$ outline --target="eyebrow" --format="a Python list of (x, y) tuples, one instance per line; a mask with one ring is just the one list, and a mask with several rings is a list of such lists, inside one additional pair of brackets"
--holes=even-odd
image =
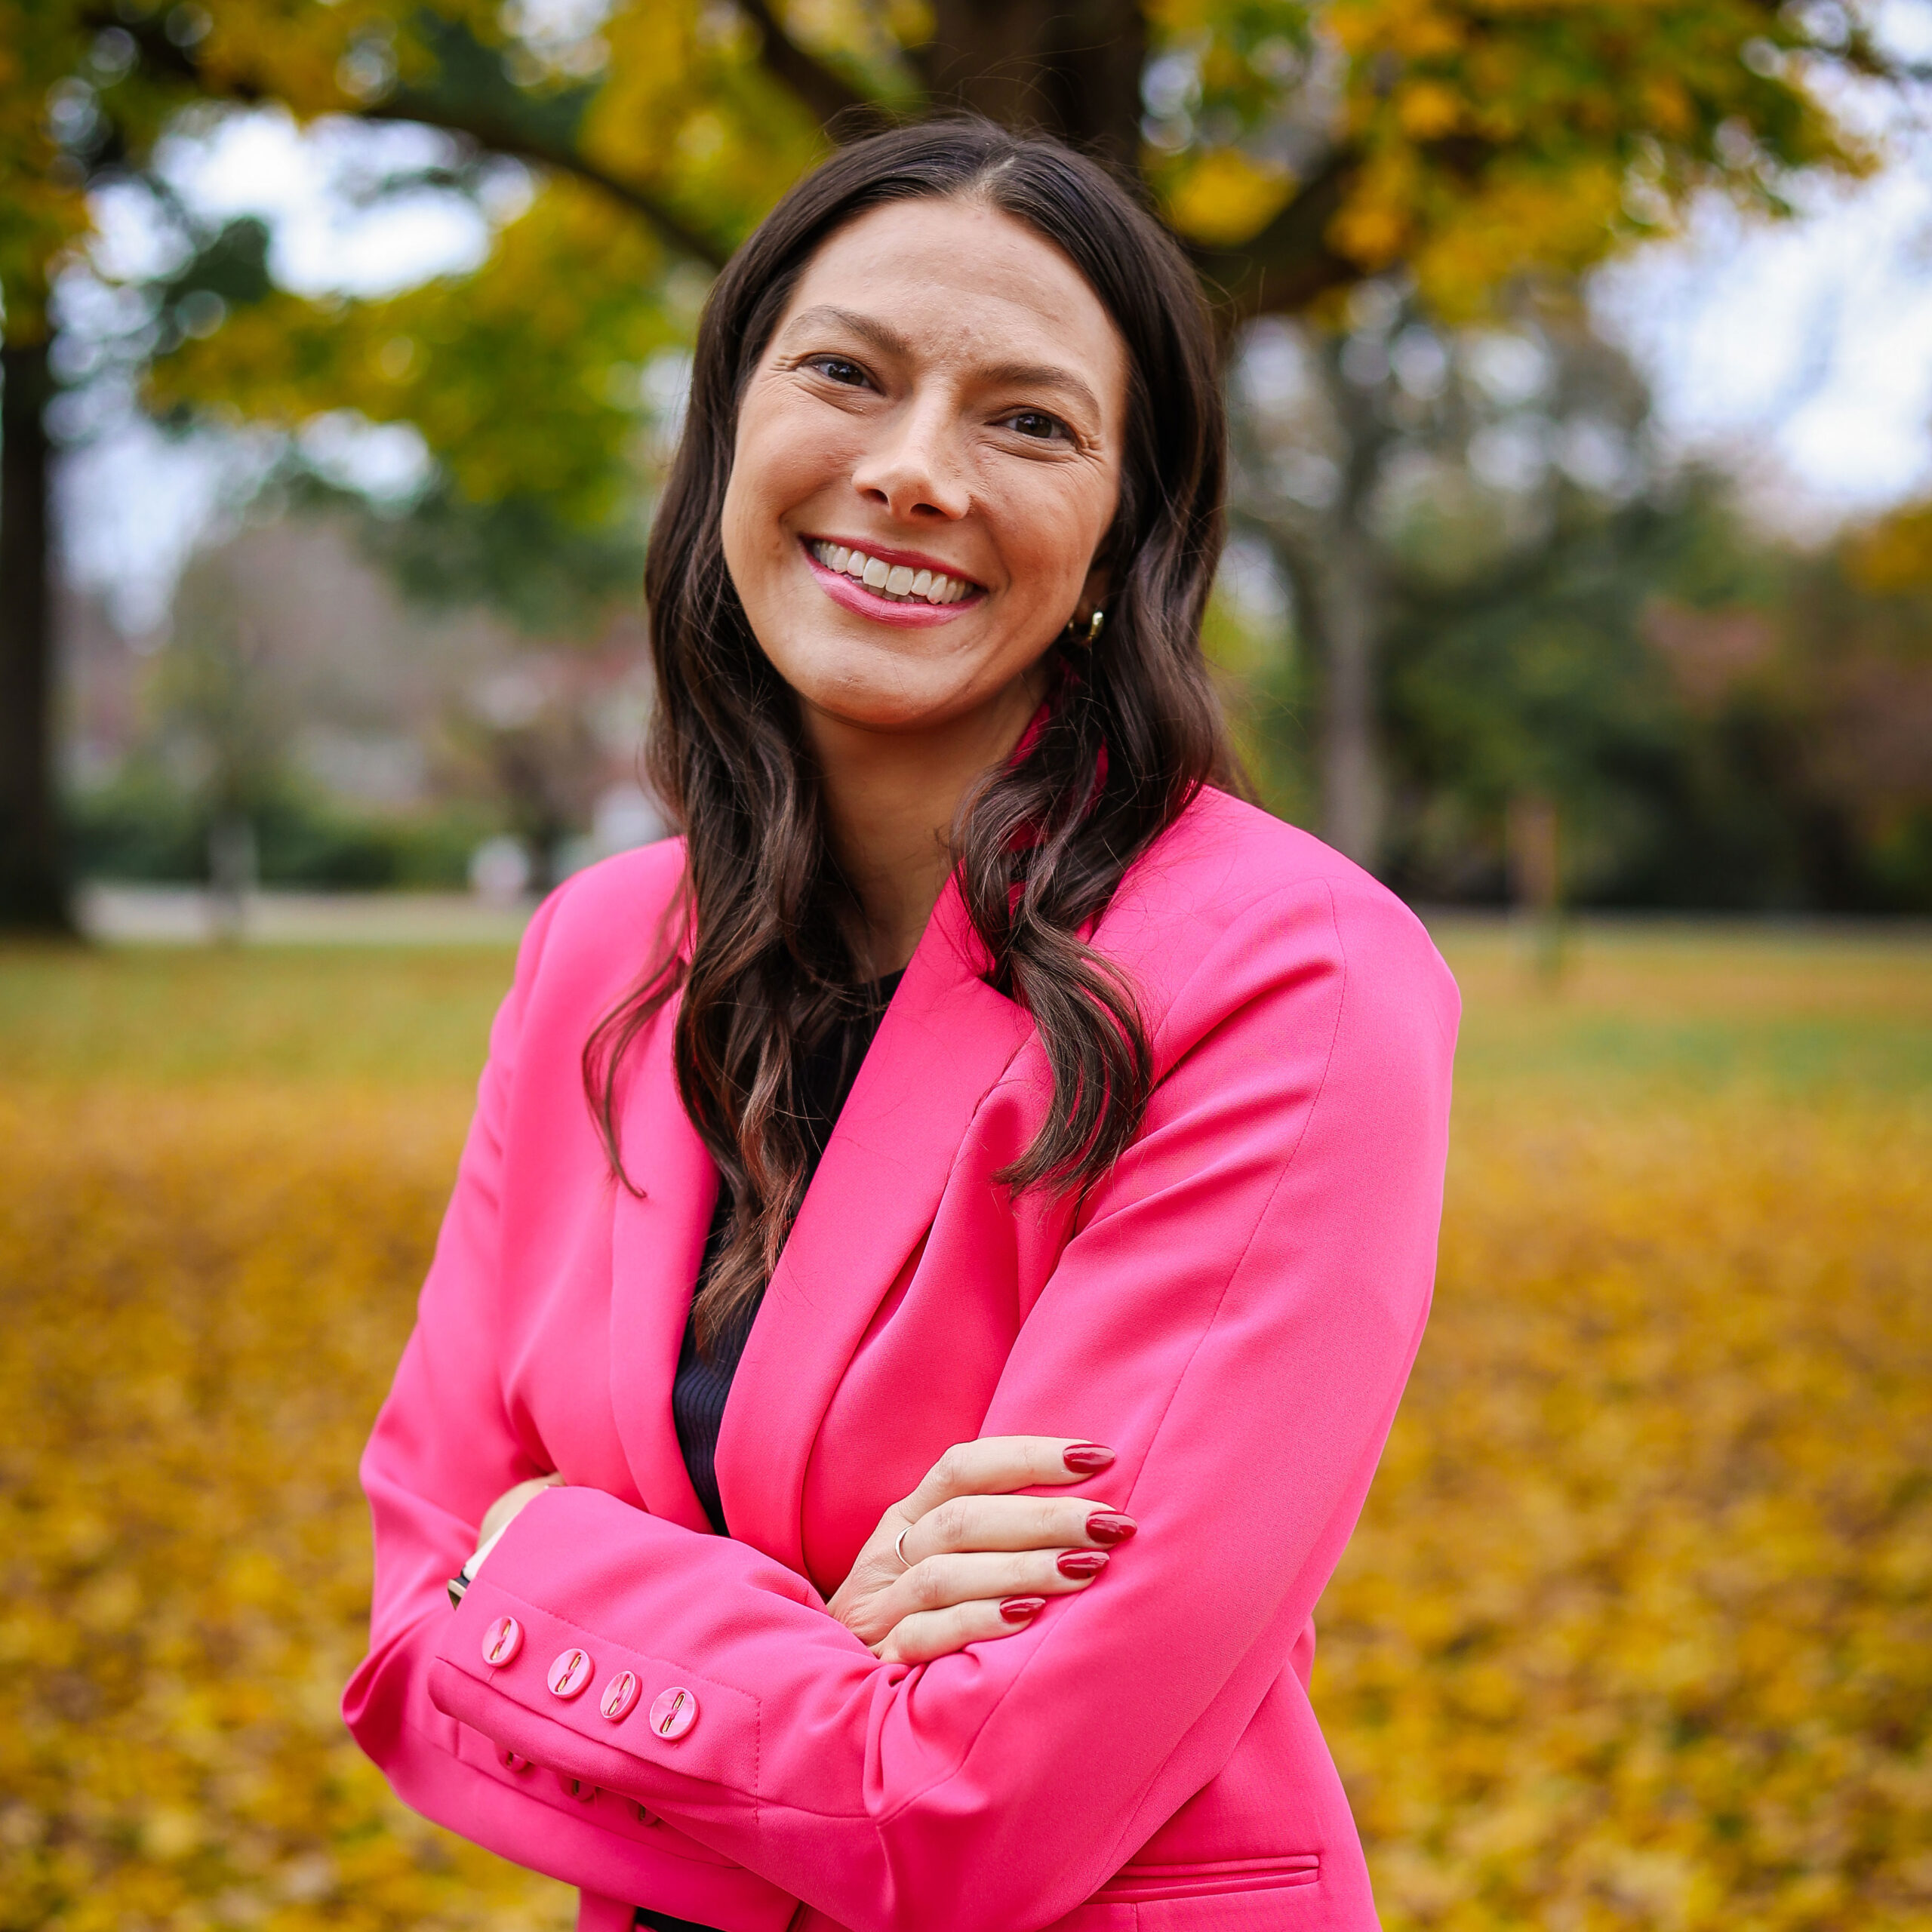
[[(1052, 364), (1015, 362), (997, 365), (979, 372), (983, 379), (1002, 386), (1057, 389), (1082, 403), (1097, 421), (1103, 414), (1097, 398), (1089, 386), (1073, 371)], [(886, 323), (862, 314), (830, 305), (818, 305), (796, 315), (785, 332), (788, 337), (803, 326), (830, 323), (842, 327), (889, 355), (903, 357), (910, 355), (910, 347), (903, 336)]]

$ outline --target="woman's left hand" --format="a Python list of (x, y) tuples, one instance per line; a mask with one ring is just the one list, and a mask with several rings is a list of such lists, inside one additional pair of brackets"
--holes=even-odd
[(1109, 1552), (1134, 1535), (1136, 1524), (1107, 1505), (1082, 1497), (1022, 1496), (1011, 1492), (1041, 1485), (1068, 1484), (1106, 1469), (1115, 1457), (1103, 1446), (1060, 1438), (1010, 1436), (981, 1438), (949, 1448), (912, 1494), (888, 1510), (828, 1607), (884, 1661), (920, 1663), (1025, 1629), (1050, 1595), (1076, 1592), (1091, 1586), (1108, 1565)]

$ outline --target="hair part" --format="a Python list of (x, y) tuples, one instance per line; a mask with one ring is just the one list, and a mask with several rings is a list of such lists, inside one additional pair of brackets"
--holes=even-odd
[(951, 835), (958, 882), (996, 986), (1029, 1011), (1052, 1072), (1051, 1104), (1034, 1141), (1000, 1179), (1017, 1188), (1091, 1186), (1139, 1131), (1153, 1082), (1151, 1048), (1131, 984), (1080, 935), (1108, 904), (1126, 870), (1207, 782), (1239, 783), (1200, 646), (1200, 626), (1223, 539), (1225, 426), (1211, 331), (1198, 287), (1180, 249), (1126, 186), (1100, 165), (1051, 138), (1013, 134), (977, 116), (956, 115), (900, 128), (847, 146), (788, 192), (719, 275), (700, 321), (685, 426), (651, 536), (645, 581), (657, 695), (645, 750), (649, 778), (688, 841), (682, 894), (637, 988), (597, 1024), (584, 1050), (583, 1078), (614, 1171), (626, 1183), (618, 1124), (623, 1066), (657, 1014), (681, 990), (672, 1055), (682, 1102), (731, 1192), (728, 1235), (695, 1305), (701, 1347), (752, 1306), (772, 1275), (814, 1166), (798, 1097), (803, 1060), (853, 1012), (876, 971), (865, 955), (863, 912), (826, 846), (817, 772), (793, 697), (753, 636), (724, 562), (721, 526), (741, 397), (808, 263), (828, 237), (873, 208), (907, 198), (971, 199), (1026, 225), (1075, 263), (1128, 347), (1127, 426), (1118, 510), (1098, 558), (1110, 574), (1104, 633), (1091, 651), (1057, 647), (1044, 728), (964, 800)]

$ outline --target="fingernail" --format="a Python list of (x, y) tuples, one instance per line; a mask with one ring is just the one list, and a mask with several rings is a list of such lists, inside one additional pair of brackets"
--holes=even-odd
[(1065, 1552), (1057, 1560), (1057, 1567), (1060, 1574), (1070, 1578), (1086, 1578), (1096, 1575), (1107, 1565), (1109, 1559), (1105, 1551), (1079, 1551)]
[(999, 1607), (1001, 1617), (1008, 1623), (1023, 1623), (1029, 1620), (1044, 1607), (1045, 1598), (1039, 1597), (1023, 1597), (1003, 1600)]
[(1122, 1543), (1135, 1534), (1138, 1526), (1131, 1517), (1116, 1512), (1097, 1512), (1088, 1517), (1085, 1526), (1087, 1534), (1096, 1542), (1108, 1544)]
[(1069, 1471), (1082, 1473), (1095, 1472), (1109, 1467), (1115, 1459), (1115, 1452), (1103, 1445), (1091, 1443), (1078, 1443), (1068, 1447), (1063, 1453), (1063, 1463)]

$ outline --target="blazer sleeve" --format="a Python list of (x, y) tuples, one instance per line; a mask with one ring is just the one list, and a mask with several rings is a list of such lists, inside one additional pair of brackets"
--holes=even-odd
[[(1090, 1492), (1131, 1509), (1141, 1527), (1098, 1588), (1051, 1601), (1025, 1632), (915, 1667), (879, 1663), (792, 1571), (741, 1543), (687, 1531), (590, 1488), (545, 1491), (516, 1519), (459, 1609), (426, 1635), (428, 1698), (483, 1738), (601, 1792), (589, 1813), (617, 1820), (637, 1806), (856, 1932), (1018, 1932), (1049, 1924), (1089, 1895), (1224, 1761), (1289, 1655), (1355, 1522), (1420, 1338), (1434, 1273), (1457, 1004), (1454, 984), (1417, 922), (1371, 881), (1326, 878), (1275, 892), (1227, 928), (1171, 1001), (1157, 1032), (1158, 1063), (1169, 1066), (1135, 1146), (1091, 1198), (1021, 1331), (983, 1426), (986, 1434), (1066, 1429), (1114, 1446), (1120, 1460)], [(577, 1646), (595, 1658), (597, 1691), (567, 1699), (548, 1687), (552, 1660)], [(518, 1654), (499, 1667), (485, 1660), (485, 1632), (506, 1616), (524, 1633)], [(431, 1510), (400, 1493), (389, 1452), (373, 1452), (390, 1513)], [(663, 1736), (649, 1712), (680, 1689), (697, 1721)], [(629, 1670), (643, 1692), (629, 1714), (604, 1715), (606, 1687)], [(1020, 1064), (986, 1106), (1038, 1105)], [(431, 1512), (441, 1561), (461, 1556), (460, 1536)], [(507, 1439), (488, 1481), (527, 1473)]]
[[(491, 1502), (515, 1483), (550, 1472), (543, 1445), (522, 1434), (504, 1401), (500, 1349), (500, 1210), (503, 1155), (525, 1017), (558, 909), (572, 889), (568, 881), (540, 906), (525, 931), (512, 986), (494, 1018), (474, 1114), (418, 1307), (418, 1318), (361, 1460), (361, 1478), (371, 1507), (375, 1557), (369, 1652), (346, 1687), (342, 1713), (355, 1739), (402, 1798), (424, 1815), (518, 1863), (606, 1897), (648, 1898), (668, 1911), (720, 1909), (732, 1925), (778, 1932), (795, 1909), (792, 1897), (657, 1820), (594, 1815), (555, 1780), (510, 1777), (488, 1740), (435, 1707), (425, 1671), (453, 1617), (445, 1585), (474, 1548), (478, 1525)], [(629, 1519), (651, 1520), (607, 1497)]]

